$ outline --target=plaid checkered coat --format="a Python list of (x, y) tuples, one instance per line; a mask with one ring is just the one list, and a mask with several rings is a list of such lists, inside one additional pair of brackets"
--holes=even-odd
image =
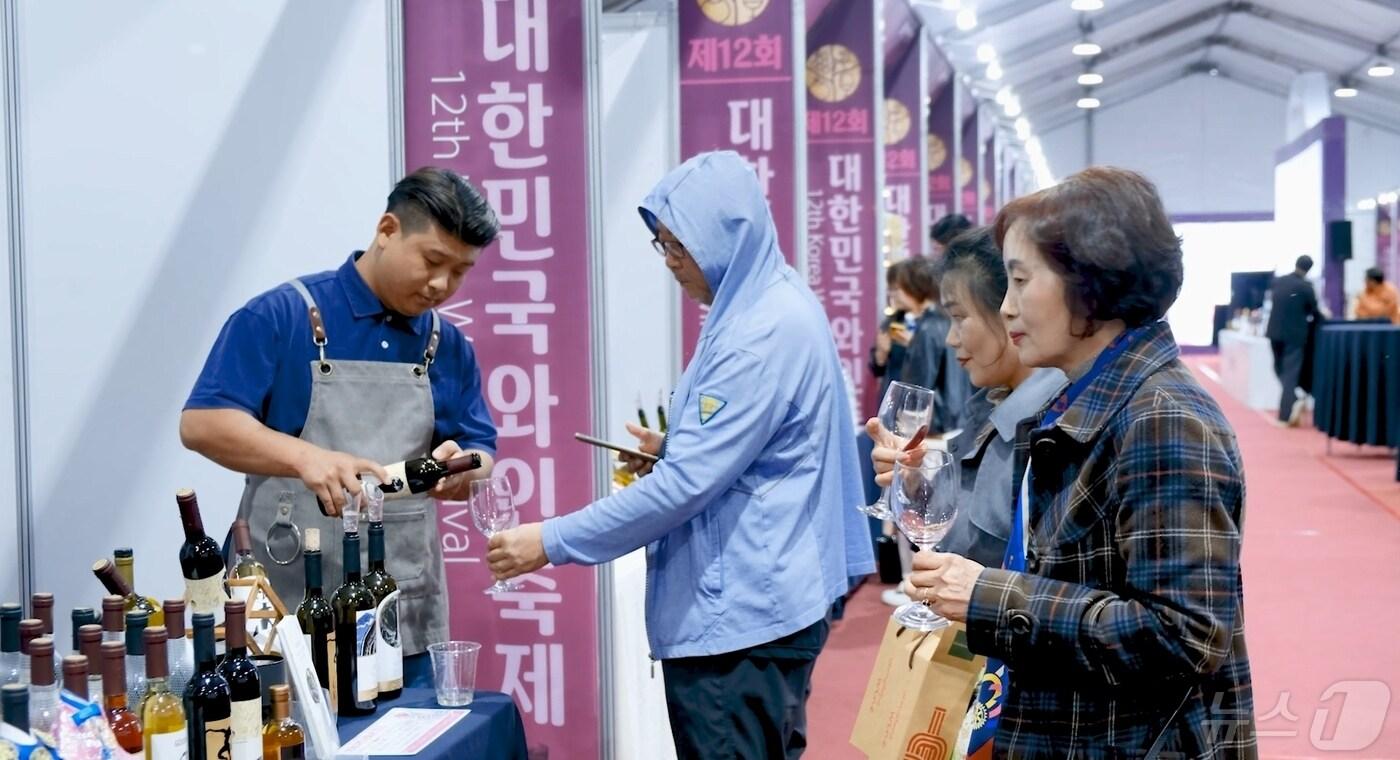
[[(1235, 435), (1218, 406), (1184, 366), (1167, 324), (1154, 324), (1097, 377), (1049, 430), (1031, 433), (1038, 420), (1023, 422), (1016, 465), (1017, 490), (1029, 456), (1031, 484), (1027, 573), (987, 568), (976, 583), (968, 615), (968, 639), (972, 651), (1001, 658), (1011, 669), (1010, 688), (995, 741), (997, 755), (1018, 758), (1140, 758), (1166, 725), (1165, 757), (1228, 758), (1257, 757), (1250, 673), (1245, 646), (1240, 561), (1245, 481)], [(1185, 698), (1185, 706), (1169, 727), (1168, 719)]]

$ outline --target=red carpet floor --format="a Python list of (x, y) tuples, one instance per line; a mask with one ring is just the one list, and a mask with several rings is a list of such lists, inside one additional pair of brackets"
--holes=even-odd
[[(1214, 357), (1193, 358), (1199, 377), (1219, 400), (1237, 431), (1245, 462), (1248, 489), (1244, 549), (1246, 630), (1252, 668), (1262, 758), (1400, 758), (1400, 483), (1396, 483), (1394, 451), (1334, 443), (1328, 456), (1324, 436), (1311, 428), (1281, 429), (1271, 426), (1268, 415), (1253, 411), (1229, 397), (1214, 379)], [(811, 747), (807, 756), (821, 760), (864, 757), (848, 744), (850, 733), (890, 608), (879, 602), (881, 585), (868, 583), (853, 597), (817, 665), (809, 708)]]

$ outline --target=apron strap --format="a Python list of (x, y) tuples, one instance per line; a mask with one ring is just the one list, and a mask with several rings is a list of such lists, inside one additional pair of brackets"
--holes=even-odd
[(299, 279), (293, 279), (288, 282), (300, 295), (307, 306), (309, 322), (311, 326), (313, 335), (313, 343), (318, 347), (320, 362), (320, 371), (325, 374), (329, 374), (331, 368), (326, 359), (325, 348), (328, 342), (325, 326), (319, 309), (309, 291)]
[(421, 368), (415, 368), (415, 373), (421, 376), (427, 373), (434, 361), (440, 343), (441, 333), (440, 317), (437, 311), (429, 309), (432, 319), (432, 327), (428, 342), (423, 355), (424, 361)]

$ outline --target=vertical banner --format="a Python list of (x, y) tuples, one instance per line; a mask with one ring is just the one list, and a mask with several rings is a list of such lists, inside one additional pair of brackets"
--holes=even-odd
[[(498, 473), (510, 477), (522, 522), (535, 522), (593, 499), (594, 460), (571, 445), (569, 432), (593, 430), (590, 335), (578, 326), (590, 324), (589, 205), (591, 192), (587, 166), (590, 105), (585, 45), (587, 1), (501, 0), (416, 0), (404, 4), (404, 136), (407, 167), (435, 165), (459, 171), (484, 192), (500, 219), (503, 230), (441, 314), (472, 341), (482, 369), (483, 390), (499, 429)], [(600, 753), (596, 576), (590, 567), (548, 568), (524, 577), (521, 591), (487, 597), (486, 541), (474, 528), (467, 503), (450, 502), (439, 505), (439, 528), (447, 565), (453, 638), (481, 641), (477, 686), (507, 693), (523, 711), (530, 744), (556, 758), (596, 758)]]
[(977, 105), (971, 89), (959, 84), (955, 85), (961, 89), (959, 113), (961, 128), (960, 148), (961, 152), (958, 163), (957, 183), (961, 197), (961, 212), (970, 219), (976, 221), (978, 214), (978, 185), (979, 145)]
[(879, 163), (885, 155), (877, 134), (882, 104), (883, 72), (875, 30), (881, 2), (834, 2), (826, 6), (809, 28), (806, 35), (807, 139), (808, 188), (806, 214), (807, 236), (807, 282), (826, 310), (843, 368), (854, 418), (859, 419), (870, 378), (864, 364), (869, 332), (878, 322), (877, 293), (881, 267)]
[[(789, 263), (794, 263), (799, 243), (798, 195), (802, 194), (798, 149), (798, 107), (802, 94), (794, 79), (795, 56), (802, 52), (801, 17), (795, 14), (796, 0), (679, 0), (680, 107), (679, 125), (681, 160), (709, 150), (734, 150), (744, 156), (754, 167), (772, 211), (777, 230), (779, 245)], [(702, 309), (689, 299), (683, 300), (682, 343), (684, 362), (693, 355), (703, 319)]]
[(1393, 282), (1395, 277), (1400, 273), (1395, 270), (1395, 250), (1392, 232), (1394, 216), (1390, 204), (1378, 204), (1376, 208), (1376, 266), (1384, 272), (1387, 281)]
[(933, 223), (953, 211), (955, 198), (953, 169), (954, 85), (951, 80), (943, 83), (932, 96), (928, 119), (927, 158), (929, 177), (929, 224)]
[(995, 217), (998, 208), (995, 195), (996, 163), (996, 145), (995, 134), (989, 135), (983, 142), (981, 169), (979, 173), (979, 193), (981, 201), (981, 224), (986, 225), (991, 223)]
[(884, 140), (885, 174), (884, 205), (892, 232), (885, 237), (890, 246), (889, 258), (897, 261), (923, 252), (922, 242), (927, 236), (928, 222), (922, 210), (920, 143), (924, 133), (920, 116), (923, 104), (921, 57), (922, 35), (917, 35), (898, 56), (898, 60), (886, 63)]

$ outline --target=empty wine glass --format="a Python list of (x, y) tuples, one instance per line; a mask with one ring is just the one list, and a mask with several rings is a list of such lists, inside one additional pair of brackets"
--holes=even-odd
[[(929, 450), (919, 464), (895, 465), (893, 482), (890, 489), (890, 504), (895, 525), (921, 552), (930, 550), (947, 534), (956, 516), (960, 489), (960, 469), (955, 459), (945, 450)], [(937, 630), (948, 625), (949, 621), (933, 612), (925, 603), (910, 602), (896, 610), (893, 617), (906, 628), (923, 631)]]
[[(917, 433), (921, 427), (927, 430), (931, 422), (935, 404), (936, 393), (929, 389), (900, 382), (891, 382), (885, 394), (878, 416), (886, 443), (902, 449)], [(859, 508), (865, 515), (883, 520), (891, 518), (889, 503), (889, 488), (884, 488), (876, 503)]]
[[(499, 532), (516, 527), (519, 522), (519, 516), (513, 500), (513, 492), (508, 479), (504, 476), (494, 476), (487, 479), (472, 481), (469, 501), (474, 524), (481, 533), (489, 539)], [(488, 594), (517, 591), (521, 585), (516, 581), (497, 581), (484, 591)]]

